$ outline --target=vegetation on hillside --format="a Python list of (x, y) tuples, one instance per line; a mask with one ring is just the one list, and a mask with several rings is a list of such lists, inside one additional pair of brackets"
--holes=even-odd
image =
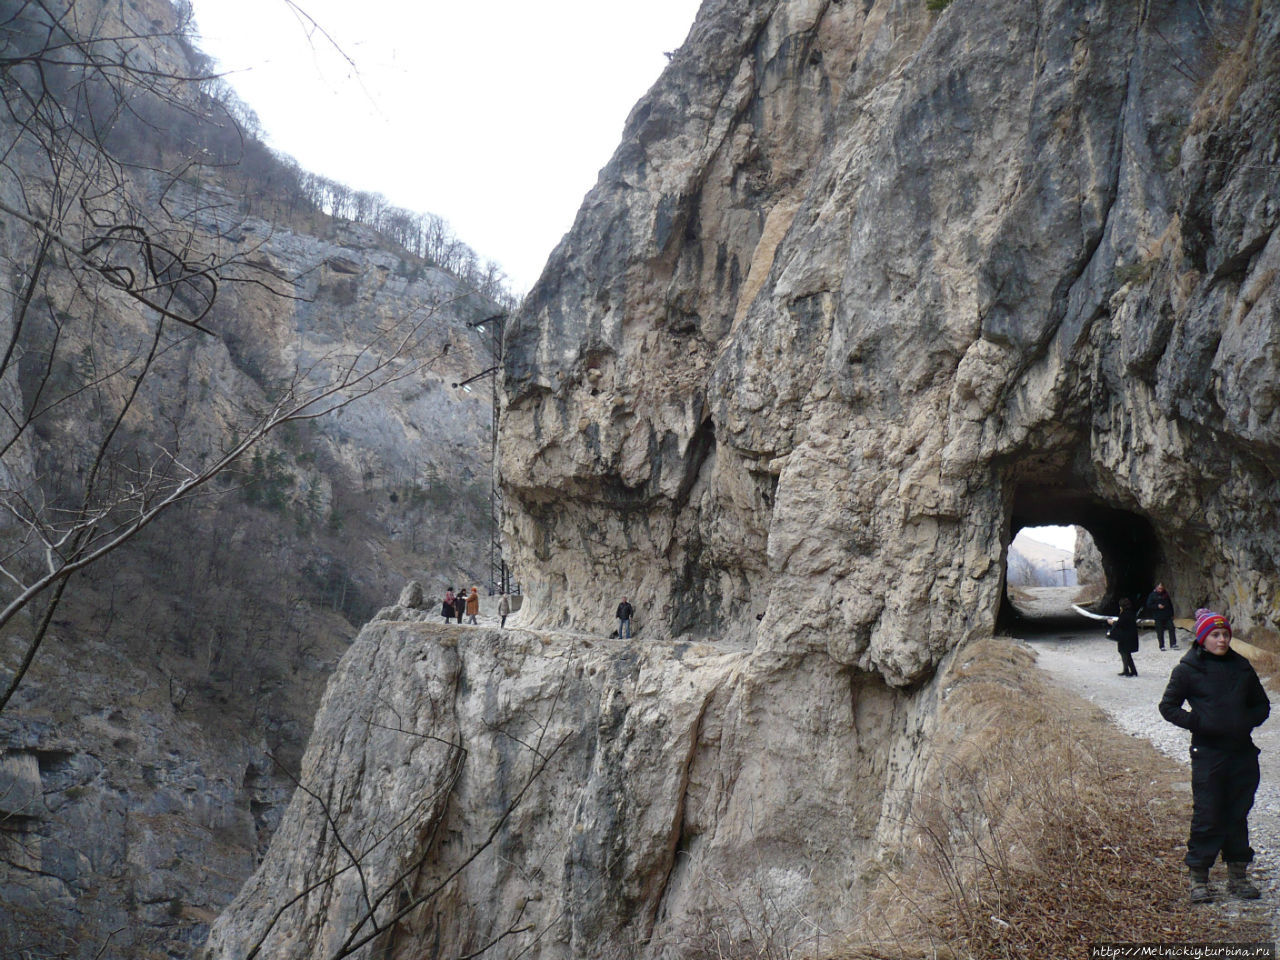
[[(0, 933), (0, 952), (78, 955), (137, 956), (172, 938), (200, 941), (207, 906), (224, 904), (242, 878), (214, 867), (178, 896), (205, 906), (164, 916), (120, 890), (145, 880), (179, 889), (176, 873), (248, 856), (267, 839), (291, 784), (278, 768), (296, 766), (326, 677), (358, 626), (422, 570), (477, 577), (485, 550), (487, 417), (452, 415), (448, 475), (431, 482), (427, 466), (389, 467), (360, 445), (378, 430), (429, 435), (431, 403), (414, 401), (472, 363), (474, 335), (443, 300), (472, 286), (500, 291), (500, 272), (456, 240), (442, 221), (391, 209), (382, 201), (308, 176), (260, 142), (253, 120), (191, 44), (190, 18), (165, 0), (97, 4), (57, 0), (13, 0), (0, 13), (0, 465), (0, 740), (29, 750), (55, 741), (83, 778), (44, 780), (41, 817), (17, 819), (0, 811), (5, 909), (26, 896), (36, 919)], [(235, 820), (198, 848), (178, 848), (209, 825), (176, 809), (157, 814), (155, 833), (141, 840), (99, 810), (112, 802), (132, 824), (158, 788), (137, 771), (172, 767), (174, 782)], [(31, 894), (49, 881), (13, 849), (77, 849), (76, 900)], [(383, 284), (385, 271), (305, 260), (353, 236), (405, 283)], [(202, 771), (243, 760), (254, 765), (255, 790), (208, 799), (217, 788)], [(374, 407), (354, 408), (330, 436), (312, 420), (385, 388), (393, 392)], [(359, 309), (383, 286), (392, 290), (374, 312)], [(125, 867), (99, 852), (104, 844), (128, 852)], [(94, 719), (106, 716), (131, 731), (116, 736)], [(468, 310), (498, 308), (469, 294)], [(353, 230), (344, 215), (383, 232)]]

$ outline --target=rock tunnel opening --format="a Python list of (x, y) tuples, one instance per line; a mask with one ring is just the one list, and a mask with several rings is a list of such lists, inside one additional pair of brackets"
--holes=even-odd
[[(1154, 586), (1164, 565), (1164, 554), (1155, 528), (1146, 516), (1110, 504), (1093, 493), (1076, 488), (1024, 483), (1015, 490), (1010, 517), (1010, 540), (1024, 528), (1048, 526), (1076, 526), (1084, 528), (1092, 538), (1100, 555), (1105, 584), (1094, 609), (1101, 613), (1116, 613), (1120, 597), (1127, 596), (1140, 603)], [(1002, 628), (1029, 626), (1029, 618), (1015, 608), (1009, 597), (1008, 568), (996, 623)]]

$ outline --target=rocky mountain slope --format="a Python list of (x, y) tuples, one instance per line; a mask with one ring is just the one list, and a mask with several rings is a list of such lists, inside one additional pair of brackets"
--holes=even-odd
[(817, 650), (899, 685), (920, 682), (957, 637), (990, 629), (1001, 603), (1002, 557), (1021, 525), (1081, 523), (1093, 534), (1118, 590), (1146, 590), (1157, 569), (1177, 595), (1220, 598), (1243, 623), (1277, 622), (1271, 525), (1277, 252), (1276, 15), (1270, 4), (971, 4), (783, 2), (712, 0), (664, 77), (632, 113), (620, 147), (528, 301), (507, 341), (504, 471), (511, 537), (538, 625), (586, 624), (609, 598), (626, 592), (662, 635), (727, 636), (784, 651)]
[[(324, 383), (347, 358), (368, 358), (413, 328), (415, 352), (398, 360), (412, 374), (328, 416), (287, 425), (120, 550), (74, 576), (31, 672), (0, 715), (0, 955), (127, 958), (188, 956), (259, 859), (288, 799), (323, 684), (358, 628), (410, 576), (423, 579), (434, 598), (449, 584), (485, 584), (488, 571), (491, 406), (487, 387), (466, 394), (450, 386), (490, 365), (488, 335), (468, 325), (501, 309), (465, 283), (374, 230), (282, 199), (270, 180), (288, 169), (248, 137), (242, 150), (259, 165), (199, 166), (182, 158), (197, 134), (237, 138), (229, 117), (181, 86), (173, 102), (135, 96), (140, 138), (102, 132), (93, 164), (15, 127), (17, 91), (32, 75), (9, 72), (0, 196), (0, 261), (0, 339), (9, 347), (0, 386), (4, 409), (0, 536), (6, 571), (18, 570), (21, 504), (72, 505), (94, 458), (95, 442), (158, 328), (160, 347), (121, 426), (111, 459), (120, 491), (138, 490), (164, 462), (198, 465), (216, 458), (287, 391)], [(127, 218), (161, 238), (183, 237), (189, 260), (222, 265), (216, 297), (198, 332), (175, 321), (162, 328), (114, 274), (84, 270), (86, 259), (40, 257), (40, 232), (17, 214), (50, 209), (67, 196), (62, 235), (93, 235), (94, 223)], [(180, 34), (169, 2), (70, 7), (84, 43), (73, 52), (90, 59), (115, 37), (130, 36), (128, 55), (176, 76), (199, 76), (202, 64)], [(0, 685), (8, 685), (36, 622), (29, 616), (0, 634)], [(19, 3), (0, 29), (3, 69), (15, 72), (22, 27), (39, 14)], [(195, 282), (174, 289), (174, 314), (194, 309)]]
[(1074, 585), (1077, 581), (1073, 553), (1030, 538), (1023, 533), (1016, 537), (1009, 545), (1006, 558), (1007, 583), (1012, 586), (1057, 586)]
[[(1280, 264), (1280, 14), (1255, 0), (1227, 3), (947, 3), (814, 0), (706, 0), (687, 42), (629, 120), (623, 142), (507, 334), (502, 456), (508, 534), (528, 595), (516, 635), (453, 634), (398, 615), (368, 627), (328, 691), (325, 719), (303, 766), (314, 796), (297, 796), (263, 866), (211, 933), (211, 957), (239, 958), (264, 937), (272, 957), (325, 957), (361, 942), (357, 956), (656, 957), (679, 954), (702, 920), (740, 942), (771, 904), (783, 933), (847, 931), (875, 877), (892, 868), (906, 813), (930, 763), (930, 737), (952, 650), (991, 631), (1001, 610), (1006, 546), (1020, 527), (1078, 523), (1094, 538), (1111, 594), (1144, 590), (1159, 575), (1180, 598), (1214, 598), (1242, 625), (1276, 625), (1276, 436), (1272, 405)], [(644, 643), (617, 646), (570, 632), (595, 632), (621, 593), (634, 598)], [(372, 704), (366, 676), (416, 676)]]

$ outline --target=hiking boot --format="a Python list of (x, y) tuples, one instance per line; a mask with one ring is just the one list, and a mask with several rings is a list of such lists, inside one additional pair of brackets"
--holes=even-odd
[(1205, 903), (1212, 901), (1212, 895), (1208, 886), (1208, 868), (1201, 868), (1189, 867), (1190, 884), (1189, 889), (1189, 899), (1191, 903)]
[(1229, 895), (1242, 899), (1258, 899), (1261, 895), (1259, 888), (1250, 881), (1247, 875), (1248, 863), (1228, 863), (1228, 876), (1227, 891)]

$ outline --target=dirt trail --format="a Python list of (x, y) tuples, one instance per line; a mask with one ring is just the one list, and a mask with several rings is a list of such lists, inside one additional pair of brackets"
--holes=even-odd
[[(1149, 740), (1158, 750), (1183, 764), (1188, 772), (1184, 788), (1190, 792), (1189, 733), (1164, 721), (1156, 709), (1173, 667), (1191, 642), (1187, 632), (1179, 630), (1178, 651), (1160, 651), (1154, 631), (1144, 631), (1134, 660), (1139, 674), (1136, 678), (1119, 677), (1121, 663), (1114, 642), (1105, 638), (1105, 624), (1077, 617), (1078, 626), (1062, 620), (1063, 628), (1041, 633), (1028, 629), (1025, 638), (1038, 655), (1038, 663), (1058, 684), (1098, 705), (1126, 732)], [(1254, 876), (1265, 895), (1254, 903), (1224, 898), (1225, 869), (1219, 864), (1210, 876), (1219, 908), (1268, 923), (1276, 932), (1280, 891), (1280, 696), (1269, 690), (1273, 704), (1272, 717), (1253, 733), (1260, 750), (1261, 782), (1250, 818), (1250, 841), (1255, 851)], [(1040, 616), (1065, 614), (1076, 588), (1036, 588), (1027, 591), (1032, 601), (1023, 605), (1026, 612)]]

